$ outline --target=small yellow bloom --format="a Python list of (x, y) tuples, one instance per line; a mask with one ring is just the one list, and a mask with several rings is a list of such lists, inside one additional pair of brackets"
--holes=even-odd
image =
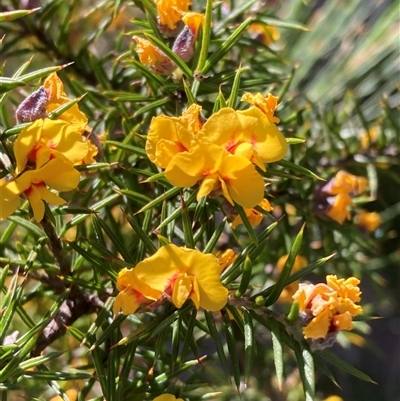
[(194, 36), (196, 38), (198, 34), (198, 31), (201, 24), (204, 28), (205, 18), (204, 14), (192, 12), (186, 12), (182, 18), (182, 20), (186, 26), (188, 26), (191, 32)]
[(171, 394), (165, 393), (153, 399), (153, 401), (185, 401), (181, 398), (177, 398), (173, 395)]
[(368, 212), (364, 210), (360, 210), (362, 211), (359, 211), (355, 218), (355, 222), (364, 230), (369, 233), (371, 233), (377, 230), (381, 224), (381, 220), (380, 215), (376, 212)]
[(157, 8), (157, 12), (159, 17), (159, 21), (161, 25), (167, 25), (170, 30), (176, 29), (176, 25), (181, 19), (183, 14), (187, 12), (189, 7), (190, 1), (186, 0), (155, 0)]
[(277, 107), (279, 98), (274, 96), (270, 92), (265, 98), (260, 92), (255, 95), (246, 92), (240, 100), (252, 104), (261, 110), (268, 118), (271, 123), (279, 123), (280, 119), (274, 115), (275, 111)]
[(73, 165), (80, 164), (87, 155), (88, 151), (88, 143), (84, 141), (76, 125), (70, 124), (63, 120), (51, 120), (46, 118), (37, 120), (25, 129), (21, 131), (14, 143), (14, 151), (17, 163), (16, 171), (19, 173), (23, 171), (28, 163), (34, 164), (36, 168), (40, 168), (52, 158), (59, 158), (70, 161)]
[(199, 190), (197, 196), (198, 200), (207, 195), (217, 195), (222, 194), (233, 206), (235, 202), (244, 207), (250, 208), (255, 206), (263, 199), (264, 191), (264, 183), (263, 179), (249, 160), (244, 157), (229, 154), (226, 150), (217, 145), (210, 144), (206, 145), (199, 144), (195, 146), (188, 152), (183, 152), (175, 155), (168, 165), (165, 171), (165, 176), (173, 185), (181, 187), (190, 187), (201, 181)]
[(280, 38), (280, 34), (276, 27), (260, 23), (252, 23), (248, 29), (251, 37), (259, 42), (263, 43), (267, 46), (271, 44), (272, 42), (276, 41)]
[(120, 292), (116, 297), (113, 308), (115, 314), (122, 310), (123, 314), (130, 314), (135, 313), (138, 308), (143, 304), (155, 301), (162, 296), (162, 291), (151, 288), (145, 283), (139, 280), (136, 274), (136, 270), (125, 268), (119, 272), (117, 280), (117, 287)]
[(353, 196), (357, 195), (365, 191), (368, 184), (368, 179), (364, 177), (355, 176), (343, 170), (337, 172), (336, 176), (332, 179), (323, 187), (323, 191), (327, 193), (332, 195), (343, 194), (347, 194)]
[(339, 194), (333, 197), (328, 197), (327, 200), (328, 204), (330, 205), (325, 212), (326, 215), (333, 220), (337, 221), (339, 224), (343, 224), (346, 219), (349, 220), (351, 219), (351, 215), (348, 207), (353, 205), (352, 198), (346, 194)]
[[(134, 270), (137, 277), (141, 282), (146, 284), (151, 289), (164, 293), (169, 296), (176, 307), (180, 308), (189, 297), (197, 308), (203, 308), (210, 311), (217, 311), (224, 307), (227, 301), (228, 291), (220, 282), (220, 272), (221, 268), (213, 254), (204, 254), (196, 250), (181, 248), (173, 244), (169, 244), (162, 247), (153, 255), (138, 264)], [(144, 296), (148, 297), (147, 287), (140, 290)]]
[(223, 108), (218, 112), (212, 115), (203, 126), (197, 137), (199, 141), (205, 144), (215, 144), (224, 148), (232, 154), (243, 156), (250, 160), (263, 170), (265, 171), (264, 163), (269, 163), (277, 161), (283, 158), (287, 152), (288, 146), (284, 136), (262, 111), (255, 107), (251, 107), (250, 109), (237, 111), (230, 108)]
[(147, 137), (146, 146), (146, 151), (149, 158), (153, 163), (162, 168), (166, 168), (173, 157), (179, 153), (188, 151), (192, 146), (195, 136), (196, 131), (199, 130), (200, 122), (199, 118), (200, 106), (193, 105), (180, 117), (170, 117), (163, 115), (153, 117)]
[(43, 219), (45, 209), (43, 201), (58, 205), (64, 204), (65, 200), (55, 194), (48, 189), (46, 185), (59, 191), (69, 191), (74, 189), (78, 186), (80, 175), (71, 163), (58, 158), (51, 160), (43, 166), (38, 169), (26, 171), (14, 180), (6, 182), (3, 180), (0, 184), (0, 219), (4, 219), (11, 215), (19, 206), (19, 196), (23, 194), (28, 198), (34, 213), (35, 220), (39, 222)]
[[(293, 301), (292, 297), (297, 291), (299, 285), (299, 281), (296, 281), (283, 288), (278, 301), (284, 303), (290, 303)], [(298, 271), (307, 266), (308, 262), (306, 258), (300, 255), (298, 255), (295, 259), (294, 263), (292, 267), (292, 274)], [(288, 255), (284, 255), (278, 259), (276, 266), (277, 270), (281, 272), (288, 258)]]
[(220, 266), (221, 270), (221, 272), (225, 270), (228, 267), (237, 259), (238, 255), (231, 249), (226, 249), (222, 254), (218, 254), (217, 257), (217, 261)]
[[(249, 221), (252, 226), (258, 226), (264, 218), (264, 214), (260, 213), (260, 212), (253, 208), (244, 208), (244, 210)], [(258, 205), (259, 206), (263, 209), (268, 212), (272, 211), (273, 209), (268, 200), (267, 199), (263, 199)], [(243, 224), (241, 217), (238, 214), (230, 224), (231, 228), (235, 229), (238, 225)]]
[(152, 44), (149, 40), (134, 36), (133, 38), (136, 43), (136, 51), (139, 57), (141, 63), (147, 66), (152, 69), (155, 73), (162, 75), (170, 75), (176, 68), (173, 62), (160, 50)]
[[(64, 90), (64, 86), (62, 82), (58, 77), (57, 73), (51, 73), (42, 86), (45, 88), (49, 98), (48, 103), (46, 107), (47, 112), (49, 113), (62, 105), (68, 103), (73, 99), (68, 98)], [(75, 124), (80, 131), (81, 132), (89, 127), (87, 127), (88, 120), (84, 113), (81, 112), (77, 104), (75, 104), (70, 108), (59, 116), (58, 115), (57, 120), (63, 120), (71, 124)]]
[(293, 299), (298, 301), (300, 310), (309, 322), (303, 329), (304, 337), (314, 339), (325, 338), (329, 333), (333, 333), (342, 330), (350, 330), (353, 328), (352, 317), (362, 313), (362, 307), (355, 304), (360, 301), (361, 292), (358, 286), (359, 280), (353, 277), (346, 279), (339, 279), (334, 275), (328, 275), (326, 279), (327, 284), (318, 283), (317, 285), (300, 283), (297, 292), (293, 295)]
[(341, 169), (327, 184), (322, 187), (322, 193), (326, 193), (326, 198), (327, 206), (324, 211), (325, 215), (341, 224), (346, 220), (351, 220), (351, 215), (349, 210), (349, 206), (353, 205), (352, 197), (364, 192), (368, 184), (368, 180), (364, 177), (355, 176)]

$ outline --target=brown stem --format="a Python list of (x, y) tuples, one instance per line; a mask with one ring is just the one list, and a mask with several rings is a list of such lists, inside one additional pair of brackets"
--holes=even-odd
[(63, 255), (63, 251), (61, 242), (55, 230), (53, 225), (45, 215), (41, 223), (42, 227), (50, 241), (49, 245), (51, 250), (53, 253), (56, 263), (60, 270), (60, 274), (63, 276), (69, 276), (73, 273), (70, 265)]

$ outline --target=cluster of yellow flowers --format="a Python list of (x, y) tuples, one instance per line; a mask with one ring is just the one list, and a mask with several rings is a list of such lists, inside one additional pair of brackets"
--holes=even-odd
[(72, 100), (66, 96), (62, 82), (54, 72), (45, 81), (42, 87), (27, 98), (17, 110), (16, 117), (19, 122), (34, 122), (21, 131), (14, 143), (14, 151), (16, 162), (14, 177), (7, 177), (0, 181), (0, 218), (3, 219), (9, 216), (18, 208), (20, 196), (26, 197), (29, 201), (33, 210), (35, 220), (39, 222), (43, 219), (45, 210), (43, 201), (58, 205), (64, 204), (65, 200), (50, 190), (63, 191), (69, 191), (74, 189), (78, 186), (80, 179), (80, 173), (73, 167), (85, 163), (91, 163), (98, 150), (83, 134), (87, 126), (87, 118), (75, 104), (54, 120), (47, 118), (47, 114)]
[(247, 94), (241, 99), (256, 105), (246, 110), (238, 111), (228, 107), (223, 108), (213, 115), (203, 124), (200, 114), (201, 107), (193, 104), (179, 117), (158, 116), (153, 118), (147, 138), (146, 149), (149, 159), (158, 166), (164, 169), (166, 178), (174, 185), (180, 187), (190, 187), (199, 182), (200, 186), (197, 195), (198, 200), (205, 196), (223, 195), (232, 206), (234, 202), (246, 208), (253, 208), (264, 199), (264, 179), (254, 166), (266, 171), (264, 163), (279, 161), (287, 153), (287, 142), (274, 123), (273, 111), (276, 106), (277, 98), (269, 94), (266, 99), (259, 94), (255, 96)]
[(360, 281), (356, 278), (352, 277), (347, 279), (339, 279), (334, 275), (328, 275), (326, 279), (326, 284), (320, 283), (315, 285), (311, 284), (300, 283), (297, 292), (293, 295), (293, 299), (299, 302), (299, 307), (303, 317), (307, 324), (303, 329), (304, 337), (312, 339), (326, 338), (328, 334), (337, 332), (341, 330), (350, 330), (353, 328), (352, 317), (362, 313), (362, 307), (356, 304), (360, 299), (361, 292), (358, 286)]

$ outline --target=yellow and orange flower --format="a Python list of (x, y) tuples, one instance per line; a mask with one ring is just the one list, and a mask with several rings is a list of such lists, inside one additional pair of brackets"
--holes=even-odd
[(70, 161), (73, 165), (80, 164), (86, 156), (88, 152), (88, 144), (83, 138), (76, 125), (68, 123), (64, 120), (51, 120), (47, 118), (45, 119), (38, 119), (20, 133), (14, 143), (14, 151), (17, 164), (16, 172), (19, 173), (23, 171), (28, 163), (35, 164), (35, 168), (39, 168), (53, 158), (59, 158)]
[[(264, 218), (264, 214), (253, 208), (244, 208), (244, 210), (249, 221), (252, 226), (258, 226)], [(267, 199), (263, 199), (258, 205), (259, 206), (267, 212), (269, 212), (273, 210), (273, 209), (268, 200)], [(235, 229), (238, 225), (243, 224), (241, 217), (238, 214), (230, 224), (231, 228)]]
[(4, 219), (10, 216), (19, 206), (19, 198), (22, 194), (27, 197), (33, 210), (35, 220), (39, 222), (43, 219), (45, 209), (43, 201), (58, 205), (66, 204), (65, 200), (49, 190), (47, 186), (58, 191), (69, 191), (74, 189), (78, 186), (80, 178), (79, 172), (75, 169), (71, 163), (59, 158), (54, 158), (39, 168), (34, 170), (29, 170), (24, 172), (16, 178), (10, 181), (1, 180), (0, 185), (0, 219)]
[(141, 63), (147, 66), (154, 72), (161, 75), (170, 75), (174, 71), (176, 67), (172, 60), (166, 56), (163, 52), (152, 44), (149, 40), (134, 36), (133, 38), (136, 43), (136, 51), (139, 57)]
[(355, 176), (341, 169), (327, 184), (322, 187), (321, 192), (325, 194), (328, 206), (324, 210), (325, 215), (341, 224), (346, 220), (351, 220), (351, 215), (349, 209), (353, 204), (352, 196), (356, 196), (365, 191), (369, 181), (364, 177)]
[(381, 224), (381, 219), (379, 213), (375, 212), (368, 212), (364, 210), (360, 210), (355, 217), (355, 222), (365, 231), (369, 233), (372, 233), (378, 229)]
[(259, 42), (263, 43), (267, 46), (276, 41), (280, 39), (280, 34), (276, 27), (260, 23), (252, 23), (248, 29), (248, 31), (251, 37)]
[(256, 107), (248, 108), (250, 109), (237, 111), (230, 108), (223, 108), (218, 112), (212, 115), (203, 126), (201, 131), (197, 135), (199, 142), (206, 144), (215, 144), (222, 147), (232, 154), (242, 156), (250, 160), (260, 168), (265, 171), (264, 163), (269, 163), (277, 161), (284, 157), (288, 148), (287, 142), (282, 134), (263, 112)]
[(270, 92), (265, 98), (260, 92), (255, 95), (246, 92), (241, 99), (242, 102), (247, 102), (254, 105), (262, 111), (268, 118), (271, 123), (279, 123), (280, 119), (274, 115), (276, 109), (278, 105), (279, 97), (273, 96)]
[(166, 178), (174, 185), (180, 187), (191, 187), (200, 181), (200, 186), (197, 196), (198, 200), (205, 196), (211, 195), (214, 196), (222, 194), (233, 206), (235, 202), (244, 207), (250, 208), (255, 206), (263, 199), (264, 193), (264, 182), (262, 177), (256, 170), (254, 166), (247, 158), (231, 154), (219, 146), (211, 144), (207, 145), (200, 144), (195, 146), (188, 152), (183, 152), (176, 155), (170, 162), (165, 171)]
[(117, 297), (115, 311), (121, 310), (125, 313), (134, 313), (142, 303), (158, 299), (163, 295), (170, 298), (173, 304), (180, 309), (187, 299), (191, 299), (197, 308), (203, 308), (210, 311), (217, 311), (224, 307), (227, 301), (228, 291), (220, 282), (220, 274), (221, 268), (213, 254), (204, 254), (196, 250), (181, 248), (173, 244), (162, 246), (155, 254), (140, 262), (134, 269), (125, 269), (119, 274), (117, 285), (121, 292)]
[(120, 291), (115, 300), (113, 308), (114, 308), (114, 313), (121, 311), (125, 314), (131, 314), (136, 312), (136, 311), (141, 305), (155, 301), (162, 296), (162, 291), (157, 290), (148, 286), (147, 284), (143, 282), (137, 277), (135, 269), (130, 269), (124, 268), (119, 272), (117, 280), (117, 289)]
[[(62, 82), (58, 77), (57, 73), (52, 73), (45, 81), (43, 85), (48, 95), (48, 102), (45, 110), (49, 113), (53, 111), (62, 105), (72, 101), (72, 99), (68, 98), (64, 90), (64, 86)], [(74, 124), (79, 131), (82, 132), (85, 130), (91, 130), (87, 125), (88, 121), (86, 115), (80, 111), (78, 104), (74, 104), (73, 106), (59, 116), (58, 115), (57, 120), (64, 120), (70, 124)]]
[(183, 14), (187, 12), (191, 1), (185, 0), (155, 0), (160, 25), (166, 25), (170, 30), (174, 30), (177, 24), (181, 19)]
[(300, 283), (297, 292), (293, 295), (293, 299), (298, 301), (300, 310), (308, 324), (303, 328), (303, 332), (306, 339), (324, 339), (328, 334), (337, 332), (341, 330), (350, 330), (353, 328), (352, 317), (362, 313), (362, 307), (355, 304), (360, 301), (361, 292), (358, 286), (360, 281), (356, 278), (352, 277), (347, 279), (339, 279), (334, 275), (328, 275), (326, 279), (327, 284), (320, 283), (316, 285)]
[(200, 113), (201, 107), (197, 105), (192, 105), (179, 117), (170, 117), (163, 115), (157, 116), (152, 119), (147, 137), (146, 146), (146, 151), (149, 158), (153, 163), (162, 168), (166, 168), (174, 156), (182, 152), (189, 151), (194, 144), (197, 132), (201, 129)]
[(236, 260), (239, 255), (235, 253), (232, 249), (226, 249), (226, 250), (221, 253), (222, 254), (217, 254), (217, 261), (220, 266), (221, 270), (221, 272), (223, 271), (228, 267)]

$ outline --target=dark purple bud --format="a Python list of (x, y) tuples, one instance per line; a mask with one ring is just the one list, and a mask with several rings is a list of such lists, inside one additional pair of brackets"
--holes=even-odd
[(38, 119), (47, 117), (47, 113), (46, 108), (49, 99), (48, 94), (45, 88), (41, 86), (41, 87), (26, 98), (19, 106), (16, 111), (16, 117), (17, 123), (23, 123), (30, 122), (34, 121)]
[(177, 37), (173, 45), (172, 51), (180, 57), (183, 61), (188, 62), (193, 57), (194, 53), (196, 37), (192, 32), (189, 27), (190, 26), (185, 26), (181, 33)]

